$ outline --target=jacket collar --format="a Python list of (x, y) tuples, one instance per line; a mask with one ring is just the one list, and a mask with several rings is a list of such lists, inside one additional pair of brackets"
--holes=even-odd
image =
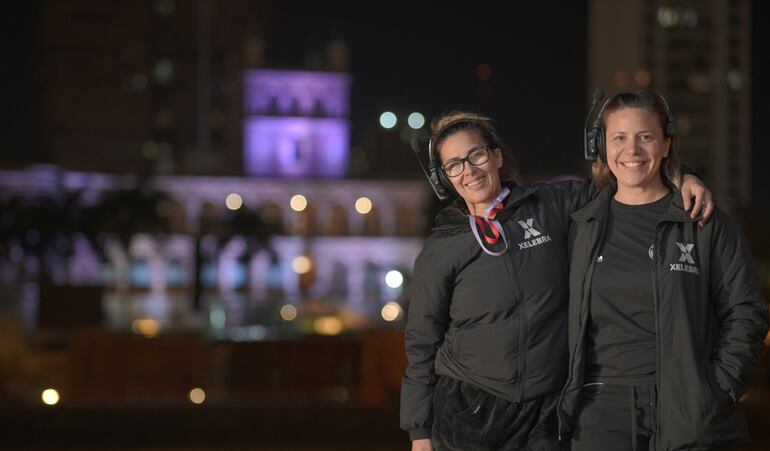
[(702, 218), (702, 212), (695, 218), (690, 218), (690, 213), (685, 210), (684, 209), (682, 196), (680, 191), (674, 190), (671, 202), (662, 220), (675, 222), (690, 223), (700, 221)]
[[(608, 186), (598, 193), (597, 196), (582, 208), (571, 215), (572, 219), (577, 222), (587, 222), (593, 220), (602, 219), (605, 215), (610, 202), (616, 192), (615, 186)], [(668, 208), (660, 221), (680, 222), (689, 223), (698, 221), (703, 217), (700, 213), (696, 218), (692, 219), (687, 211), (684, 210), (682, 197), (680, 191), (675, 190)]]
[[(455, 201), (441, 210), (437, 215), (434, 222), (435, 225), (434, 230), (440, 230), (449, 228), (462, 227), (469, 228), (468, 221), (468, 214), (464, 207), (463, 199), (458, 197)], [(503, 186), (508, 187), (511, 191), (504, 203), (504, 209), (497, 215), (497, 219), (502, 221), (510, 217), (514, 212), (516, 207), (539, 191), (537, 186), (520, 186), (513, 182), (504, 182)]]
[(586, 222), (597, 219), (604, 216), (608, 204), (616, 190), (611, 185), (603, 189), (589, 202), (570, 216), (575, 222)]

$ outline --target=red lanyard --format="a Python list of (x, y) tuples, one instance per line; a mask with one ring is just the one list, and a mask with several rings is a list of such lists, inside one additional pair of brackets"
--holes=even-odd
[(498, 242), (501, 235), (495, 224), (490, 221), (490, 220), (495, 218), (498, 212), (504, 208), (502, 201), (492, 208), (487, 218), (475, 216), (475, 220), (484, 237), (484, 240), (489, 244), (494, 244)]
[(476, 216), (475, 219), (476, 223), (484, 236), (484, 240), (489, 244), (494, 244), (498, 242), (501, 235), (501, 233), (492, 221), (504, 207), (503, 200), (510, 191), (506, 188), (493, 202), (493, 204), (487, 207), (485, 217)]

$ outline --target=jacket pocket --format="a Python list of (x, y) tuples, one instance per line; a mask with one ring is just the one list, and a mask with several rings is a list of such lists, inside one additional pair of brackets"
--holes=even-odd
[(734, 401), (727, 391), (721, 387), (717, 380), (716, 373), (716, 367), (713, 362), (708, 364), (708, 381), (711, 391), (718, 403), (722, 404), (723, 403), (734, 404)]
[(698, 435), (704, 443), (710, 446), (717, 447), (732, 445), (743, 441), (748, 435), (745, 423), (737, 405), (726, 391), (717, 383), (715, 366), (710, 362), (707, 366), (706, 384), (709, 396), (706, 398), (705, 413)]
[(461, 382), (457, 380), (444, 377), (438, 384), (434, 393), (434, 408), (436, 412), (442, 415), (445, 419), (451, 423), (466, 419), (479, 413), (487, 396), (483, 390), (470, 384)]
[(519, 324), (520, 314), (518, 313), (504, 320), (464, 330), (460, 339), (458, 357), (470, 370), (481, 377), (505, 383), (513, 383), (519, 380), (518, 368), (519, 348)]

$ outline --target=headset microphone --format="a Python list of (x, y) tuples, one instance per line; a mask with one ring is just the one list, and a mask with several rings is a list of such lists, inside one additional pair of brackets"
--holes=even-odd
[(587, 115), (584, 127), (584, 156), (586, 160), (592, 161), (596, 160), (598, 151), (596, 141), (599, 123), (598, 124), (598, 118), (589, 131), (588, 124), (589, 120), (597, 103), (604, 97), (604, 90), (601, 88), (596, 88), (593, 95), (591, 107), (588, 115)]

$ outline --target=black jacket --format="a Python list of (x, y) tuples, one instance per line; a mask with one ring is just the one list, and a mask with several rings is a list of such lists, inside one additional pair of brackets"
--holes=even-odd
[[(657, 450), (696, 449), (731, 446), (747, 439), (746, 424), (735, 402), (746, 390), (768, 327), (768, 308), (761, 296), (760, 287), (746, 242), (736, 225), (718, 209), (702, 230), (682, 207), (681, 197), (675, 194), (666, 213), (657, 224), (652, 281), (653, 285), (657, 342), (657, 387), (658, 393)], [(589, 311), (592, 273), (604, 237), (608, 208), (614, 192), (606, 188), (594, 200), (572, 216), (576, 227), (570, 279), (569, 336), (570, 359), (568, 380), (561, 397), (559, 409), (560, 438), (568, 438), (579, 406), (584, 374), (586, 328)]]
[(437, 215), (435, 228), (415, 262), (405, 335), (406, 350), (409, 363), (402, 381), (401, 406), (401, 428), (409, 431), (411, 440), (430, 437), (433, 389), (437, 373), (470, 383), (498, 397), (511, 401), (525, 400), (560, 390), (566, 377), (567, 361), (566, 335), (568, 262), (567, 239), (571, 213), (589, 197), (589, 184), (583, 180), (527, 187), (510, 185), (511, 192), (497, 218), (502, 225), (510, 247), (505, 255), (497, 257), (484, 253), (471, 232), (467, 216), (451, 205)]

